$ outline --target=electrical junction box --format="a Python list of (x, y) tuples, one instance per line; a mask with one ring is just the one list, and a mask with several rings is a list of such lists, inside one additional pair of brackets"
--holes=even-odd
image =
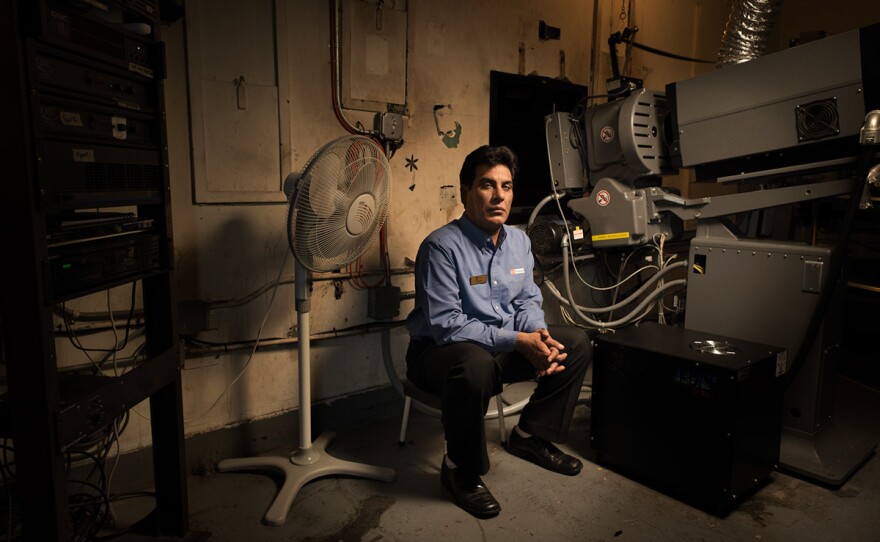
[(403, 119), (400, 114), (387, 112), (377, 113), (374, 118), (374, 128), (378, 133), (380, 138), (387, 140), (396, 141), (403, 138)]
[(644, 323), (612, 333), (595, 335), (591, 432), (590, 441), (600, 464), (712, 514), (724, 516), (764, 483), (779, 460), (782, 394), (787, 350), (781, 348), (655, 323)]
[(368, 316), (373, 319), (382, 320), (389, 319), (398, 316), (400, 311), (400, 288), (395, 286), (390, 286), (385, 285), (368, 289)]

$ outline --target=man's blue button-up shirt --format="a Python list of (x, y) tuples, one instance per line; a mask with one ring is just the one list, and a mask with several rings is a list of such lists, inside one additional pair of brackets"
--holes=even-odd
[(482, 345), (491, 352), (514, 351), (517, 332), (530, 332), (546, 327), (540, 290), (533, 280), (533, 258), (530, 241), (526, 233), (516, 228), (503, 226), (496, 247), (487, 234), (464, 216), (432, 232), (421, 244), (416, 258), (415, 275), (416, 294), (414, 307), (407, 319), (407, 327), (412, 338), (429, 337), (439, 344), (469, 341)]

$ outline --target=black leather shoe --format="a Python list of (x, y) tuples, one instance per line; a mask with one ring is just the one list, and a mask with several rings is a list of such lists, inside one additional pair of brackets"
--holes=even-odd
[(510, 453), (554, 472), (572, 476), (578, 474), (582, 468), (582, 462), (558, 449), (553, 443), (535, 436), (523, 437), (514, 428), (511, 432), (507, 445), (507, 449)]
[(478, 518), (484, 519), (493, 517), (498, 515), (501, 509), (500, 505), (482, 482), (479, 476), (465, 474), (459, 468), (449, 469), (444, 459), (441, 469), (441, 483), (452, 495), (454, 502), (464, 510)]

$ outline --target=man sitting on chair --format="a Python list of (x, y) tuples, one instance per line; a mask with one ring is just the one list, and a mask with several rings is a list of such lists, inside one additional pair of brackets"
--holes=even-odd
[(534, 262), (529, 238), (522, 230), (505, 225), (512, 203), (517, 160), (510, 148), (482, 146), (467, 156), (459, 174), (461, 199), (465, 208), (462, 217), (432, 232), (421, 244), (416, 258), (415, 281), (416, 290), (415, 305), (406, 322), (411, 339), (406, 356), (408, 379), (423, 390), (441, 396), (446, 449), (441, 469), (441, 482), (459, 506), (480, 519), (496, 516), (502, 508), (479, 478), (489, 470), (484, 419), (491, 397), (501, 392), (503, 383), (538, 379), (538, 384), (508, 439), (507, 451), (547, 469), (565, 475), (577, 475), (583, 466), (579, 460), (559, 450), (552, 442), (564, 443), (593, 349), (585, 332), (573, 326), (547, 325), (544, 320), (541, 291), (532, 278)]

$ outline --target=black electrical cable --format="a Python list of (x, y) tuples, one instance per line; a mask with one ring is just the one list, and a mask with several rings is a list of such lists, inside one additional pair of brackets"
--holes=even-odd
[[(707, 60), (689, 57), (665, 51), (636, 42), (634, 38), (639, 29), (637, 25), (632, 27), (627, 26), (621, 31), (616, 32), (607, 38), (611, 53), (611, 61), (612, 75), (617, 78), (620, 74), (618, 67), (618, 61), (616, 57), (616, 46), (619, 42), (627, 44), (627, 49), (626, 60), (628, 63), (632, 46), (650, 53), (678, 60), (700, 63), (706, 63), (713, 64), (716, 62)], [(626, 64), (623, 70), (626, 71)]]
[[(105, 525), (110, 514), (110, 501), (130, 498), (127, 493), (110, 497), (105, 465), (109, 453), (116, 441), (117, 435), (122, 433), (128, 425), (130, 416), (127, 410), (118, 420), (116, 427), (111, 423), (84, 437), (85, 441), (91, 441), (91, 445), (81, 448), (71, 448), (65, 451), (65, 471), (68, 477), (65, 483), (73, 488), (68, 497), (70, 519), (73, 532), (71, 540), (78, 541), (87, 541), (96, 540), (96, 536)], [(4, 439), (0, 446), (2, 450), (0, 468), (0, 480), (7, 489), (7, 514), (6, 539), (11, 541), (20, 522), (16, 520), (21, 511), (15, 511), (11, 484), (15, 481), (14, 462), (8, 457), (13, 448), (8, 443), (8, 439)], [(84, 479), (75, 479), (69, 478), (73, 461), (78, 458), (86, 458), (93, 466)], [(129, 495), (149, 494), (152, 492), (133, 492)], [(97, 481), (91, 480), (97, 471)], [(96, 447), (97, 451), (89, 450)]]
[(93, 473), (97, 470), (98, 474), (98, 481), (101, 486), (106, 485), (106, 475), (103, 463), (104, 461), (104, 457), (100, 457), (85, 450), (81, 449), (72, 449), (67, 451), (66, 456), (66, 466), (67, 474), (69, 474), (74, 461), (74, 456), (80, 456), (89, 459), (93, 462), (93, 469), (86, 475), (85, 479), (88, 480), (91, 478)]
[(72, 345), (76, 348), (84, 352), (117, 352), (123, 350), (127, 345), (129, 336), (129, 332), (135, 309), (136, 293), (136, 282), (132, 282), (132, 289), (129, 313), (125, 326), (125, 332), (123, 340), (121, 344), (115, 345), (113, 349), (86, 348), (80, 343), (76, 334), (72, 328), (68, 312), (65, 307), (64, 303), (62, 303), (62, 316), (68, 338)]
[(674, 59), (692, 62), (713, 64), (716, 62), (707, 60), (689, 57), (668, 52), (648, 46), (639, 43), (631, 40), (631, 45), (636, 48), (658, 55)]
[(93, 490), (98, 494), (78, 493), (70, 494), (68, 498), (72, 526), (74, 531), (73, 540), (90, 541), (98, 533), (109, 516), (110, 502), (102, 488), (95, 484), (80, 480), (67, 480), (68, 484), (76, 484)]
[[(120, 416), (84, 438), (92, 443), (84, 448), (72, 448), (67, 451), (67, 472), (70, 476), (70, 469), (74, 456), (81, 456), (91, 460), (93, 465), (83, 480), (69, 479), (65, 482), (97, 491), (98, 496), (83, 492), (69, 496), (71, 516), (74, 532), (74, 540), (95, 540), (97, 533), (101, 531), (110, 515), (109, 478), (106, 473), (106, 464), (109, 454), (118, 438), (126, 428), (130, 419), (130, 411), (126, 411)], [(94, 483), (90, 481), (97, 471), (98, 479)], [(94, 453), (89, 448), (98, 448)]]

